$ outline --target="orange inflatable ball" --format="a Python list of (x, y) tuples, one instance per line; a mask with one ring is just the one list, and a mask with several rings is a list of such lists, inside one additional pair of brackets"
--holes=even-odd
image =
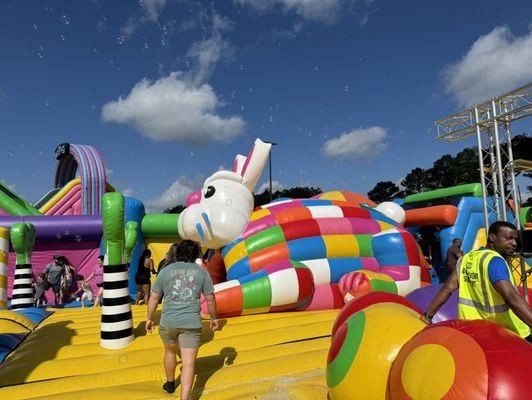
[(338, 329), (345, 321), (348, 318), (355, 313), (365, 308), (374, 304), (385, 303), (393, 303), (400, 304), (412, 309), (420, 315), (424, 312), (404, 297), (396, 294), (385, 292), (377, 291), (375, 292), (371, 292), (351, 301), (344, 305), (338, 314), (334, 323), (332, 331), (332, 335), (334, 338), (335, 333)]
[(391, 365), (402, 346), (418, 332), (422, 330), (426, 325), (420, 321), (418, 313), (410, 308), (396, 303), (383, 303), (372, 305), (350, 316), (339, 328), (334, 335), (329, 352), (326, 371), (326, 377), (330, 400), (353, 400), (386, 399), (388, 377)]
[(394, 400), (401, 399), (465, 399), (469, 400), (492, 399), (532, 399), (532, 380), (529, 375), (532, 370), (532, 345), (505, 328), (487, 321), (479, 320), (468, 321), (462, 320), (453, 320), (431, 325), (415, 336), (402, 348), (393, 364), (390, 375), (389, 398)]

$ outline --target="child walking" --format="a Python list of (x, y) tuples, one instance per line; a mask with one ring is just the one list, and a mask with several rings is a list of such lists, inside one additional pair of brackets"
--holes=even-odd
[(43, 271), (38, 277), (34, 283), (35, 293), (34, 301), (35, 303), (35, 307), (42, 307), (46, 305), (46, 299), (45, 295), (48, 285), (46, 275)]
[(77, 294), (82, 291), (83, 291), (83, 293), (81, 297), (81, 303), (83, 309), (85, 306), (85, 301), (87, 298), (90, 303), (91, 301), (92, 303), (94, 294), (92, 289), (88, 282), (83, 279), (85, 278), (81, 275), (77, 275), (76, 279), (80, 288), (76, 293)]

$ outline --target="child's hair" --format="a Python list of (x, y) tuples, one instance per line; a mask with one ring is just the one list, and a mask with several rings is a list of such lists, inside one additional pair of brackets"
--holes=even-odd
[(39, 276), (41, 279), (45, 279), (46, 278), (46, 274), (43, 272), (42, 271), (39, 275)]
[(83, 275), (78, 274), (76, 277), (76, 280), (79, 281), (83, 281), (84, 279)]
[(104, 261), (104, 257), (105, 256), (101, 255), (97, 257), (99, 258), (98, 259), (103, 262)]

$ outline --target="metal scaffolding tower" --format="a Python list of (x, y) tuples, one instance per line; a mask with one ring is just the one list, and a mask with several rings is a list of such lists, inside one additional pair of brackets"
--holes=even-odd
[[(484, 212), (484, 223), (487, 234), (489, 226), (489, 218), (493, 213), (497, 219), (514, 223), (520, 230), (519, 209), (519, 195), (516, 182), (516, 176), (521, 172), (523, 163), (527, 165), (527, 161), (520, 160), (514, 161), (511, 143), (510, 123), (532, 115), (532, 83), (435, 122), (437, 129), (437, 139), (454, 142), (476, 134), (479, 158), (480, 180), (481, 180)], [(520, 256), (520, 261), (512, 265), (520, 274), (526, 297), (526, 270), (524, 260)], [(488, 201), (488, 197), (492, 197), (492, 201)]]

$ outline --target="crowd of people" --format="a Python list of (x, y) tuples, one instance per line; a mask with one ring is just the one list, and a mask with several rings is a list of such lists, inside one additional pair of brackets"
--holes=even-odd
[[(87, 277), (82, 276), (68, 259), (61, 255), (55, 255), (53, 259), (34, 280), (34, 303), (36, 307), (43, 307), (49, 304), (45, 294), (51, 290), (53, 294), (53, 302), (56, 306), (65, 304), (74, 301), (80, 301), (82, 308), (94, 301), (94, 307), (100, 306), (103, 294), (103, 266), (104, 256), (99, 256), (94, 267)], [(138, 262), (135, 280), (137, 290), (135, 304), (147, 304), (150, 295), (152, 275), (156, 275), (166, 266), (173, 262), (176, 255), (177, 244), (173, 244), (170, 248), (166, 257), (159, 264), (156, 272), (149, 248), (144, 250)]]
[[(92, 271), (87, 278), (83, 277), (65, 256), (59, 255), (55, 255), (53, 259), (34, 280), (34, 303), (36, 307), (43, 307), (47, 305), (46, 293), (50, 290), (53, 292), (54, 305), (59, 306), (73, 301), (80, 300), (83, 308), (88, 300), (90, 302), (94, 301), (95, 308), (100, 304), (103, 293), (103, 256), (99, 256), (95, 265)], [(98, 289), (95, 297), (94, 292), (89, 282), (91, 280)]]

